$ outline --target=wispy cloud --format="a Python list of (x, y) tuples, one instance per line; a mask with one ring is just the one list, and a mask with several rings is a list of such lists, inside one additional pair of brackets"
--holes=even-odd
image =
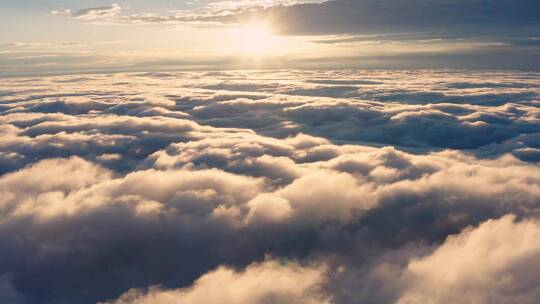
[(110, 4), (112, 5), (100, 7), (89, 8), (77, 11), (71, 14), (71, 17), (78, 19), (87, 20), (108, 19), (113, 18), (119, 15), (122, 11), (122, 7), (118, 4)]
[(148, 12), (133, 14), (127, 14), (126, 10), (119, 4), (112, 4), (107, 6), (88, 8), (77, 11), (72, 11), (71, 9), (61, 8), (50, 12), (54, 15), (66, 15), (72, 18), (87, 21), (100, 21), (116, 23), (150, 23), (173, 24), (203, 24), (208, 23), (212, 24), (219, 23), (225, 24), (230, 22), (226, 20), (220, 20), (227, 16), (232, 16), (252, 11), (264, 10), (273, 7), (285, 7), (317, 1), (266, 0), (244, 0), (240, 1), (217, 1), (211, 2), (203, 7), (189, 10), (174, 10), (164, 14)]

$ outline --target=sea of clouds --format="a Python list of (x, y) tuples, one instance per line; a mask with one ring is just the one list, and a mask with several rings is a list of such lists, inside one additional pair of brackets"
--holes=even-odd
[(303, 303), (534, 303), (540, 294), (540, 73), (504, 71), (290, 71), (175, 72), (98, 74), (0, 79), (0, 303), (102, 303), (113, 304), (218, 303), (222, 304)]

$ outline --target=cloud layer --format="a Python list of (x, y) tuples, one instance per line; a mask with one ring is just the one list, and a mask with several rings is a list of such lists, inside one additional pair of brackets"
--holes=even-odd
[(540, 183), (540, 141), (537, 73), (513, 72), (429, 71), (287, 71), (184, 72), (77, 75), (37, 78), (9, 78), (0, 89), (0, 300), (12, 303), (287, 303), (414, 303), (419, 302), (528, 303), (537, 298), (538, 255)]
[[(488, 35), (490, 27), (503, 25), (505, 30), (511, 32), (517, 29), (528, 29), (527, 35), (538, 34), (539, 26), (536, 0), (529, 0), (517, 2), (506, 0), (462, 0), (436, 1), (392, 0), (388, 1), (358, 0), (306, 1), (275, 0), (246, 0), (242, 1), (212, 1), (204, 5), (199, 5), (194, 9), (173, 11), (168, 14), (150, 13), (129, 13), (119, 4), (81, 9), (73, 12), (69, 9), (63, 8), (52, 11), (52, 14), (66, 14), (76, 19), (126, 23), (152, 23), (169, 24), (196, 23), (207, 22), (227, 24), (248, 22), (255, 19), (270, 20), (281, 25), (280, 30), (287, 34), (307, 34), (311, 35), (330, 34), (385, 34), (408, 33), (437, 33), (442, 36), (467, 37), (479, 35)], [(498, 31), (498, 35), (510, 33)]]

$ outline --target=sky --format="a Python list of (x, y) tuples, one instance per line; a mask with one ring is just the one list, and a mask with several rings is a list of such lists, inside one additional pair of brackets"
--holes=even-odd
[(205, 1), (160, 0), (156, 1), (30, 1), (0, 0), (0, 73), (13, 75), (17, 74), (112, 70), (251, 69), (306, 68), (310, 69), (349, 68), (465, 68), (496, 69), (539, 69), (540, 15), (537, 1), (487, 0), (392, 0), (386, 1), (364, 0), (302, 1), (279, 0)]
[(242, 0), (66, 1), (0, 0), (0, 304), (449, 304), (536, 304), (540, 296), (540, 7), (538, 0), (338, 0), (328, 1)]

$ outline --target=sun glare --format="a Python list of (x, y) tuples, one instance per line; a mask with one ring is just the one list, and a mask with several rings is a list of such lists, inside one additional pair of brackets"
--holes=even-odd
[(256, 24), (254, 25), (244, 26), (236, 29), (234, 34), (238, 40), (238, 52), (245, 55), (252, 56), (268, 55), (276, 52), (277, 40), (276, 36), (272, 32), (269, 26), (262, 24)]

